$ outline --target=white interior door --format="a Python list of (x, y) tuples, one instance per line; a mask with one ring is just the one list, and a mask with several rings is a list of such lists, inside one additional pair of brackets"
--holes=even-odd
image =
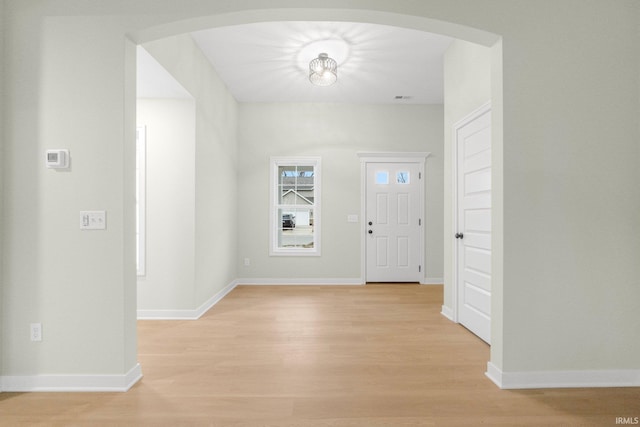
[(366, 282), (419, 282), (423, 274), (421, 265), (422, 251), (422, 179), (422, 163), (367, 163), (366, 168)]
[(458, 321), (489, 344), (490, 342), (491, 308), (491, 111), (487, 108), (471, 119), (456, 128), (457, 160), (457, 247), (457, 289)]

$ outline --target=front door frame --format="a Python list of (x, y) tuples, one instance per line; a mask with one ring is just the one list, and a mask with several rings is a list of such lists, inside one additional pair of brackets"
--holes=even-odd
[(367, 165), (371, 163), (413, 163), (421, 166), (423, 176), (420, 180), (420, 204), (419, 208), (422, 225), (419, 241), (420, 253), (420, 258), (423, 267), (421, 272), (420, 283), (424, 285), (426, 272), (426, 264), (424, 255), (425, 251), (425, 202), (426, 160), (431, 152), (358, 152), (357, 154), (360, 159), (361, 167), (361, 278), (362, 284), (367, 284), (367, 267), (366, 263), (367, 257), (367, 244), (366, 240), (367, 234), (367, 221), (366, 217), (367, 195)]

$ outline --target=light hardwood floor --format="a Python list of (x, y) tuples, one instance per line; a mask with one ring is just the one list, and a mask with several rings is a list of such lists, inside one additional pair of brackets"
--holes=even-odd
[(357, 286), (239, 286), (197, 321), (139, 321), (139, 357), (145, 377), (127, 393), (0, 393), (0, 426), (403, 426), (426, 425), (457, 426), (616, 426), (616, 417), (640, 417), (640, 389), (563, 389), (516, 391), (499, 390), (484, 374), (490, 347), (460, 326), (450, 322), (441, 315), (442, 286), (396, 285)]

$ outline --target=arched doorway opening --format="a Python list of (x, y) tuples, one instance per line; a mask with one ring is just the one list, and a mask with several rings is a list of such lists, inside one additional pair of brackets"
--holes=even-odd
[[(216, 15), (189, 19), (157, 26), (129, 34), (133, 44), (140, 44), (208, 28), (256, 22), (293, 20), (298, 21), (344, 21), (374, 23), (414, 29), (446, 35), (490, 48), (492, 52), (492, 79), (491, 98), (493, 106), (493, 117), (492, 124), (495, 129), (501, 129), (503, 117), (501, 106), (502, 93), (501, 74), (502, 48), (500, 37), (494, 34), (456, 24), (421, 17), (362, 10), (337, 10), (333, 9), (293, 10), (283, 9), (270, 11), (268, 15), (261, 11), (248, 11), (226, 15)], [(497, 273), (493, 284), (494, 292), (491, 308), (493, 322), (492, 327), (492, 341), (491, 362), (501, 366), (502, 340), (502, 304), (500, 296), (502, 292), (501, 274)], [(493, 193), (494, 206), (498, 207), (502, 205), (502, 169), (502, 132), (494, 132), (492, 140), (494, 164), (492, 171)], [(445, 306), (451, 306), (455, 291), (453, 280), (453, 244), (445, 236), (444, 259)], [(494, 209), (492, 221), (493, 227), (493, 245), (492, 270), (498, 273), (502, 268), (502, 256), (500, 244), (502, 240), (502, 214), (499, 209)], [(455, 233), (450, 211), (444, 210), (445, 221), (443, 234), (451, 236)], [(444, 204), (446, 208), (452, 204), (453, 195), (451, 186), (445, 186)], [(135, 95), (127, 92), (127, 102), (135, 100)], [(135, 62), (134, 55), (128, 54), (127, 63)], [(450, 171), (445, 165), (445, 181)], [(135, 67), (127, 66), (130, 71)]]

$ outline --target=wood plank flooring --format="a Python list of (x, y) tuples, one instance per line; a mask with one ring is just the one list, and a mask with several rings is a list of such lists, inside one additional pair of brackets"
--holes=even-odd
[(616, 417), (640, 417), (640, 388), (566, 389), (515, 391), (500, 390), (484, 375), (490, 347), (462, 327), (450, 322), (441, 315), (442, 286), (398, 285), (371, 285), (363, 286), (239, 286), (197, 321), (139, 321), (139, 357), (145, 377), (127, 393), (0, 393), (0, 426), (403, 426), (616, 426)]

